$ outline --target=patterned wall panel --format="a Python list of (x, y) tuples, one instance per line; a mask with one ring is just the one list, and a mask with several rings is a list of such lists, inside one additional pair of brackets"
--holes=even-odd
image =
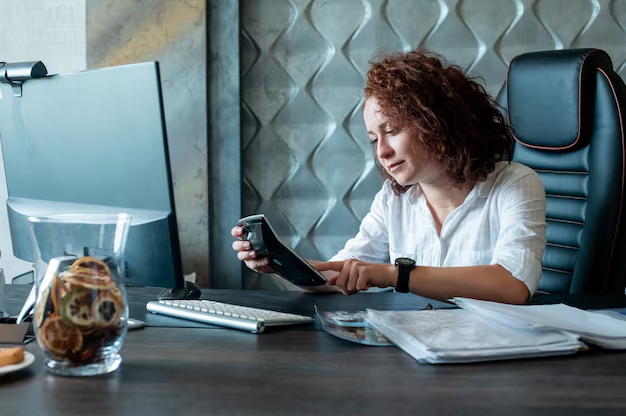
[[(375, 168), (361, 113), (363, 83), (369, 60), (380, 50), (407, 50), (419, 46), (433, 49), (474, 75), (482, 77), (487, 91), (495, 96), (504, 82), (508, 63), (518, 54), (531, 51), (585, 47), (605, 48), (622, 78), (626, 72), (626, 0), (240, 0), (241, 36), (243, 204), (244, 214), (263, 212), (269, 216), (283, 238), (305, 256), (314, 259), (326, 259), (338, 251), (355, 233), (381, 183)], [(253, 287), (260, 282), (247, 275), (246, 286)]]
[(154, 60), (159, 61), (169, 146), (170, 159), (184, 273), (197, 272), (197, 283), (204, 286), (208, 284), (208, 203), (206, 73), (206, 0), (138, 0), (131, 2), (123, 0), (87, 0), (87, 68), (93, 68)]

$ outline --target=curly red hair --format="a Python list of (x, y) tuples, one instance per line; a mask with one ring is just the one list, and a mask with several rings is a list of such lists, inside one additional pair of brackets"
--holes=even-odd
[[(418, 49), (403, 53), (384, 53), (371, 61), (364, 90), (366, 99), (375, 97), (390, 126), (397, 130), (408, 128), (417, 142), (416, 147), (425, 152), (438, 163), (454, 185), (460, 187), (465, 183), (484, 180), (495, 168), (496, 163), (511, 156), (514, 143), (512, 132), (498, 106), (476, 79), (469, 76), (458, 65), (450, 64), (442, 55), (423, 49)], [(392, 181), (394, 190), (397, 194), (404, 193), (409, 187), (399, 185), (380, 165), (376, 158), (376, 163), (383, 176)]]

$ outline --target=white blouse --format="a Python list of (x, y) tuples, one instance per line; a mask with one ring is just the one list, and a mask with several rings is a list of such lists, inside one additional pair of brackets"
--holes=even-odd
[(539, 176), (531, 169), (518, 163), (500, 162), (485, 181), (477, 183), (463, 203), (447, 216), (438, 235), (432, 215), (419, 185), (415, 185), (402, 195), (393, 194), (390, 180), (386, 182), (376, 196), (369, 212), (361, 223), (359, 232), (330, 260), (343, 260), (351, 258), (367, 262), (390, 263), (400, 256), (414, 259), (418, 265), (443, 267), (499, 264), (527, 286), (531, 296), (536, 291), (542, 272), (541, 265), (543, 253), (546, 245), (545, 192)]

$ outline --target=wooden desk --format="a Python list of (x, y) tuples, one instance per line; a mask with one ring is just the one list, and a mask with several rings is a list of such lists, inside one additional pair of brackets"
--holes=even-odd
[[(554, 414), (573, 415), (606, 414), (624, 415), (626, 411), (626, 353), (590, 352), (564, 357), (459, 365), (422, 365), (397, 348), (362, 346), (332, 337), (313, 325), (287, 330), (274, 330), (258, 335), (210, 326), (177, 328), (168, 326), (180, 321), (168, 318), (154, 320), (149, 315), (148, 323), (155, 326), (129, 332), (121, 352), (123, 363), (119, 370), (109, 375), (87, 378), (67, 378), (50, 375), (44, 370), (42, 354), (35, 342), (26, 346), (38, 359), (29, 368), (0, 378), (0, 415), (97, 415), (101, 414), (174, 415), (212, 414), (247, 415), (301, 415), (465, 414), (482, 415)], [(310, 314), (314, 303), (336, 309), (358, 309), (366, 305), (379, 308), (409, 309), (427, 301), (416, 296), (397, 294), (361, 294), (353, 296), (272, 292), (204, 290), (202, 297), (242, 304)], [(154, 299), (159, 290), (130, 289), (131, 317), (142, 319), (145, 315), (145, 302)], [(16, 315), (29, 287), (7, 286), (7, 309)], [(625, 306), (626, 302), (622, 297), (611, 299), (611, 306)], [(575, 303), (600, 301), (580, 298)]]

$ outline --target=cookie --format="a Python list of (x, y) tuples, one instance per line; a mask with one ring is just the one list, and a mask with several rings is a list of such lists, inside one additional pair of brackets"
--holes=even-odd
[(24, 353), (24, 349), (21, 347), (16, 347), (12, 348), (0, 348), (0, 367), (8, 365), (17, 364), (23, 361), (25, 356)]

